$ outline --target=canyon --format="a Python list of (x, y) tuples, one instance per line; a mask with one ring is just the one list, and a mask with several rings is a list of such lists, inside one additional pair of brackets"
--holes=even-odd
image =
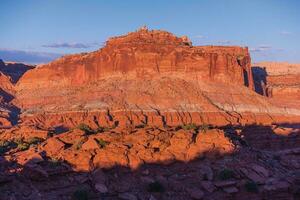
[(143, 28), (125, 35), (110, 38), (101, 49), (92, 52), (64, 56), (52, 62), (35, 66), (15, 63), (0, 62), (0, 199), (110, 199), (140, 200), (171, 199), (297, 199), (300, 195), (300, 95), (300, 64), (263, 62), (252, 64), (248, 47), (230, 46), (193, 46), (187, 36), (178, 37), (166, 31)]

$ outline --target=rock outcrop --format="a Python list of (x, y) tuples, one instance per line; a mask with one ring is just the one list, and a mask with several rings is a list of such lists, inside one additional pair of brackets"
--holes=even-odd
[(7, 128), (12, 126), (12, 124), (15, 124), (17, 119), (16, 120), (18, 113), (18, 109), (10, 102), (14, 99), (15, 95), (15, 90), (14, 85), (19, 78), (28, 70), (33, 68), (33, 66), (23, 64), (19, 63), (7, 63), (3, 62), (0, 58), (0, 129), (3, 128)]
[(137, 78), (153, 77), (167, 73), (178, 73), (189, 76), (193, 75), (202, 79), (206, 79), (216, 81), (221, 81), (227, 83), (235, 83), (241, 85), (246, 85), (252, 88), (253, 86), (250, 62), (251, 64), (250, 56), (247, 48), (237, 47), (223, 47), (213, 46), (193, 47), (186, 37), (179, 38), (168, 32), (143, 29), (136, 31), (123, 36), (111, 38), (107, 41), (105, 47), (95, 52), (66, 56), (48, 64), (41, 66), (25, 74), (19, 84), (19, 89), (28, 88), (44, 88), (56, 86), (63, 87), (72, 85), (73, 86), (98, 81), (105, 77), (120, 74), (128, 76), (133, 76)]
[(300, 64), (296, 64), (275, 62), (264, 62), (260, 63), (254, 64), (253, 71), (256, 88), (259, 93), (264, 95), (272, 99), (272, 101), (279, 105), (287, 107), (291, 106), (296, 107), (300, 102)]
[(17, 84), (17, 97), (15, 102), (22, 110), (22, 119), (27, 125), (38, 124), (45, 127), (62, 126), (73, 127), (83, 121), (93, 127), (100, 125), (118, 124), (123, 126), (145, 124), (149, 124), (161, 126), (172, 125), (170, 126), (192, 123), (208, 123), (216, 125), (256, 123), (270, 123), (275, 122), (284, 115), (289, 115), (285, 121), (294, 120), (299, 120), (299, 110), (279, 108), (273, 105), (264, 98), (251, 91), (254, 87), (251, 69), (251, 59), (247, 48), (237, 47), (207, 46), (192, 46), (190, 41), (185, 37), (177, 37), (170, 33), (163, 31), (150, 31), (144, 28), (135, 32), (122, 36), (109, 39), (104, 47), (95, 52), (66, 56), (48, 64), (39, 66), (25, 73)]
[[(162, 129), (148, 126), (150, 127), (140, 127), (125, 131), (121, 131), (115, 128), (104, 130), (82, 130), (76, 129), (57, 135), (49, 135), (43, 138), (29, 137), (23, 139), (15, 129), (11, 135), (8, 129), (0, 135), (0, 139), (6, 146), (2, 147), (2, 153), (6, 152), (0, 159), (0, 187), (3, 191), (0, 196), (0, 200), (12, 198), (23, 200), (28, 199), (130, 199), (233, 199), (296, 199), (299, 194), (299, 177), (298, 173), (300, 165), (299, 148), (288, 149), (286, 145), (282, 150), (280, 142), (277, 150), (274, 144), (268, 146), (269, 142), (265, 140), (260, 141), (256, 146), (256, 141), (247, 136), (258, 130), (269, 129), (258, 133), (263, 137), (267, 134), (277, 135), (271, 130), (284, 129), (285, 127), (270, 127), (254, 126), (242, 128), (227, 127), (223, 130), (197, 127), (179, 127)], [(295, 142), (292, 137), (286, 137), (287, 144)], [(298, 138), (300, 133), (298, 128), (289, 131), (290, 133), (297, 130)], [(5, 136), (15, 136), (13, 140)]]

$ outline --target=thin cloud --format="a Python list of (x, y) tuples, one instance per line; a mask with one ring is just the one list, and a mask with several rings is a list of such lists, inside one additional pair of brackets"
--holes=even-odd
[(287, 36), (294, 34), (293, 33), (289, 31), (282, 31), (281, 30), (280, 35)]
[(220, 40), (222, 41), (217, 41), (217, 43), (223, 45), (227, 45), (232, 43), (232, 41), (228, 40)]
[(62, 56), (62, 54), (55, 53), (41, 52), (26, 51), (22, 50), (18, 50), (10, 49), (0, 48), (0, 59), (7, 61), (19, 62), (31, 64), (36, 64), (47, 63), (56, 59)]
[(99, 46), (99, 43), (70, 43), (65, 42), (63, 43), (54, 43), (50, 44), (42, 45), (42, 47), (51, 48), (63, 48), (80, 49), (86, 49), (91, 48), (97, 46)]
[(282, 48), (273, 48), (272, 46), (268, 45), (259, 45), (258, 47), (250, 48), (250, 51), (253, 52), (263, 52), (278, 51), (284, 51), (284, 49)]
[(201, 39), (208, 38), (206, 36), (202, 35), (197, 35), (195, 36), (194, 37), (194, 38)]
[(259, 45), (258, 47), (250, 48), (250, 51), (253, 52), (261, 52), (269, 50), (273, 49), (272, 48), (272, 47), (268, 45)]

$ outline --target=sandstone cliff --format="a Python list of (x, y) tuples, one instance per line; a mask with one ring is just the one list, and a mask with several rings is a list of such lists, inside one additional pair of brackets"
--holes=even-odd
[(252, 68), (255, 68), (254, 72), (254, 76), (256, 87), (260, 88), (260, 93), (271, 98), (271, 101), (278, 102), (278, 105), (287, 106), (291, 105), (295, 106), (299, 105), (300, 99), (300, 64), (295, 64), (279, 62), (261, 62), (263, 63), (258, 63)]
[[(186, 37), (179, 38), (170, 33), (163, 31), (149, 31), (146, 29), (142, 29), (124, 36), (110, 38), (104, 47), (95, 52), (89, 53), (65, 56), (51, 63), (39, 67), (25, 74), (20, 82), (19, 87), (20, 89), (27, 87), (35, 88), (59, 86), (80, 85), (99, 80), (110, 75), (119, 74), (141, 78), (167, 73), (177, 73), (196, 76), (203, 79), (233, 83), (253, 87), (250, 65), (250, 57), (247, 48), (235, 47), (223, 47), (211, 46), (193, 47), (190, 42), (186, 42)], [(39, 84), (32, 84), (34, 82)]]
[(21, 108), (23, 113), (22, 118), (30, 123), (40, 123), (46, 126), (62, 124), (69, 126), (73, 126), (83, 121), (91, 125), (115, 123), (126, 124), (140, 124), (173, 125), (187, 123), (211, 123), (217, 125), (224, 125), (230, 123), (243, 123), (273, 122), (285, 115), (292, 115), (291, 119), (298, 120), (299, 110), (291, 109), (284, 109), (274, 106), (264, 98), (251, 91), (254, 87), (251, 69), (251, 59), (247, 48), (237, 47), (209, 46), (192, 46), (191, 42), (185, 37), (177, 37), (170, 33), (163, 31), (141, 29), (126, 35), (109, 39), (104, 47), (95, 52), (66, 56), (48, 64), (39, 66), (23, 75), (16, 87), (17, 93), (15, 103)]
[(14, 85), (21, 76), (28, 70), (33, 68), (33, 66), (27, 65), (20, 63), (7, 63), (3, 62), (0, 58), (0, 129), (3, 128), (11, 127), (12, 123), (16, 123), (17, 118), (16, 115), (18, 115), (18, 109), (10, 102), (14, 99), (15, 95), (15, 90)]

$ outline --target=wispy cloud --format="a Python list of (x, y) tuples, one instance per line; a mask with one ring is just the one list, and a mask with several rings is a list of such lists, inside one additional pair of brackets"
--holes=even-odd
[(202, 35), (197, 35), (195, 36), (194, 37), (194, 38), (201, 39), (208, 38), (206, 36)]
[(10, 49), (0, 48), (0, 59), (1, 59), (5, 61), (10, 61), (26, 63), (31, 64), (35, 64), (46, 63), (51, 61), (62, 56), (62, 54), (55, 53), (41, 52), (26, 51), (22, 50), (18, 50)]
[(273, 48), (269, 45), (259, 45), (258, 47), (250, 48), (250, 51), (253, 52), (260, 52), (270, 50)]
[(223, 45), (227, 45), (232, 43), (232, 41), (228, 40), (219, 40), (221, 41), (217, 41), (217, 43)]
[(95, 42), (93, 43), (72, 43), (65, 42), (61, 43), (55, 43), (42, 45), (42, 47), (51, 48), (64, 48), (81, 49), (86, 49), (98, 46), (100, 46), (100, 44)]
[(259, 45), (258, 47), (250, 48), (250, 51), (253, 52), (269, 52), (267, 53), (279, 51), (283, 51), (286, 49), (280, 48), (275, 48), (269, 45)]
[(283, 30), (284, 31), (280, 31), (280, 35), (287, 36), (294, 34), (292, 32)]

